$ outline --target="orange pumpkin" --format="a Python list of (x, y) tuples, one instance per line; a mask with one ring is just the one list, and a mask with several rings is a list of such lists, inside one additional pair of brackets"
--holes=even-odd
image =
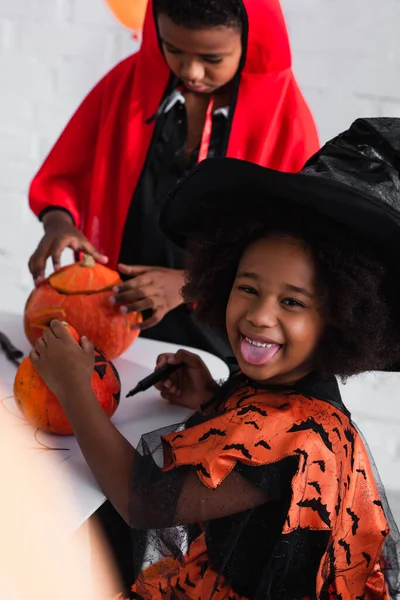
[(43, 333), (53, 319), (69, 322), (81, 335), (86, 335), (96, 347), (104, 351), (109, 359), (114, 359), (121, 355), (133, 342), (139, 336), (139, 330), (134, 328), (142, 319), (140, 313), (121, 314), (118, 307), (109, 305), (113, 287), (122, 282), (117, 272), (95, 262), (92, 257), (85, 255), (81, 262), (67, 266), (52, 274), (43, 285), (33, 291), (29, 297), (25, 307), (24, 324), (26, 335), (32, 345)]
[[(49, 389), (33, 365), (29, 356), (23, 360), (18, 368), (14, 382), (14, 395), (17, 406), (30, 424), (44, 431), (61, 435), (69, 435), (73, 432), (63, 409), (57, 398)], [(95, 364), (91, 384), (93, 391), (106, 414), (111, 417), (117, 409), (120, 398), (120, 379), (114, 366), (101, 351), (95, 348)], [(79, 336), (73, 328), (68, 326), (68, 330), (75, 340), (79, 342)]]

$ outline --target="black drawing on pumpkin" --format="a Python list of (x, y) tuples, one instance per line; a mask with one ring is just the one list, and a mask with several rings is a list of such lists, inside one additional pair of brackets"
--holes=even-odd
[(104, 352), (97, 348), (96, 347), (94, 351), (95, 355), (95, 363), (102, 362), (103, 362), (107, 360), (106, 356)]
[(99, 364), (95, 364), (94, 370), (98, 375), (101, 381), (102, 380), (103, 380), (105, 376), (107, 369), (107, 363), (103, 363)]

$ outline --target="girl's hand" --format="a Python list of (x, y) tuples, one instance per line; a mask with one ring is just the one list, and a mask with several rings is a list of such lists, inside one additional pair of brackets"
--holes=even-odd
[(180, 350), (175, 354), (166, 353), (159, 356), (157, 360), (156, 370), (167, 363), (173, 364), (183, 363), (183, 366), (174, 372), (168, 379), (158, 383), (155, 387), (161, 392), (161, 396), (172, 403), (182, 405), (197, 410), (204, 404), (211, 399), (216, 384), (211, 375), (207, 367), (199, 356), (190, 352), (184, 350)]
[(94, 366), (94, 353), (92, 344), (85, 337), (81, 337), (81, 344), (77, 343), (61, 322), (53, 320), (49, 328), (45, 330), (43, 335), (36, 343), (30, 354), (32, 363), (49, 388), (58, 398), (63, 405), (67, 399), (69, 394), (73, 394), (75, 390), (90, 389)]

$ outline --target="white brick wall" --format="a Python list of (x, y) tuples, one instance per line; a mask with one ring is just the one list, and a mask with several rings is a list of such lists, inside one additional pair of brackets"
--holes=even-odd
[[(41, 227), (27, 209), (26, 197), (29, 181), (65, 124), (85, 94), (120, 59), (135, 51), (137, 43), (132, 40), (129, 32), (116, 23), (102, 0), (4, 0), (0, 0), (0, 212), (0, 266), (3, 282), (19, 281), (27, 291), (32, 283), (25, 264), (40, 236)], [(9, 297), (9, 302), (14, 304), (16, 300)], [(5, 298), (1, 304), (8, 304)]]
[(387, 0), (383, 3), (378, 0), (299, 0), (282, 0), (291, 36), (295, 71), (316, 118), (323, 142), (346, 128), (356, 117), (379, 116), (400, 116), (400, 80), (398, 76), (400, 64), (400, 46), (398, 42), (398, 28), (400, 17), (400, 2), (396, 0)]
[[(128, 32), (116, 23), (102, 0), (0, 0), (0, 265), (1, 285), (0, 308), (21, 308), (32, 284), (25, 264), (41, 235), (41, 227), (27, 209), (26, 192), (31, 178), (65, 123), (82, 98), (98, 79), (119, 60), (135, 50), (135, 45)], [(299, 81), (315, 115), (323, 142), (345, 129), (358, 116), (400, 116), (400, 45), (398, 39), (400, 16), (400, 0), (282, 0), (291, 36), (295, 68)], [(398, 377), (390, 384), (380, 384), (371, 392), (369, 383), (349, 386), (349, 406), (354, 409), (360, 424), (367, 434), (387, 486), (392, 490), (391, 497), (395, 502), (394, 490), (398, 490), (397, 511), (400, 516), (400, 405), (398, 401), (400, 381)], [(381, 416), (379, 406), (389, 394), (391, 407)]]

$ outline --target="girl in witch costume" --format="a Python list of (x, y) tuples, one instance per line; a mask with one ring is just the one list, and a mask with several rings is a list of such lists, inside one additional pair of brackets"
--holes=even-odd
[(298, 171), (319, 147), (314, 121), (293, 77), (287, 32), (278, 0), (156, 0), (149, 2), (140, 51), (117, 65), (90, 93), (78, 109), (31, 184), (30, 206), (43, 222), (45, 234), (29, 263), (36, 284), (42, 282), (46, 260), (50, 255), (57, 270), (61, 252), (66, 247), (90, 253), (99, 261), (119, 269), (125, 280), (111, 300), (121, 312), (144, 311), (143, 336), (203, 349), (224, 358), (231, 352), (226, 341), (194, 320), (191, 305), (184, 304), (180, 291), (183, 284), (183, 252), (160, 232), (158, 225), (160, 211), (169, 192), (199, 161), (208, 156), (232, 156), (284, 171)]
[(336, 377), (346, 378), (368, 370), (399, 370), (400, 361), (400, 313), (398, 303), (398, 258), (400, 242), (400, 119), (359, 120), (315, 155), (300, 174), (285, 174), (233, 159), (211, 159), (203, 163), (173, 192), (161, 217), (162, 228), (177, 244), (186, 245), (189, 254), (185, 298), (198, 304), (198, 316), (214, 328), (226, 329), (239, 369), (219, 388), (198, 356), (186, 352), (160, 356), (157, 364), (180, 361), (184, 366), (159, 387), (164, 398), (196, 409), (188, 422), (143, 436), (139, 449), (135, 451), (102, 413), (89, 386), (94, 352), (88, 339), (76, 344), (59, 322), (53, 322), (31, 353), (33, 363), (64, 406), (82, 450), (100, 486), (131, 526), (134, 541), (144, 543), (146, 552), (132, 589), (132, 598), (147, 600), (240, 600), (251, 599), (288, 600), (378, 600), (399, 598), (399, 536), (368, 451), (341, 398)]

